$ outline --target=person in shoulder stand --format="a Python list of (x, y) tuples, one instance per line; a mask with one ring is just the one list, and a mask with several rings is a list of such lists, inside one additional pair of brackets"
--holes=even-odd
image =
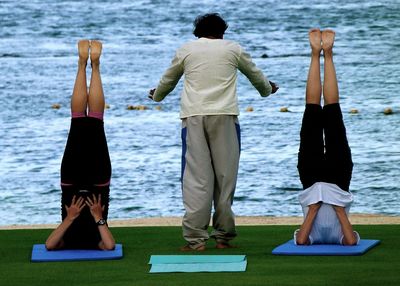
[[(354, 245), (358, 243), (360, 239), (359, 234), (354, 231), (348, 217), (350, 206), (354, 198), (349, 190), (353, 165), (339, 102), (339, 94), (332, 49), (334, 44), (335, 32), (331, 30), (312, 29), (309, 33), (309, 38), (312, 52), (306, 88), (306, 105), (300, 135), (300, 146), (298, 158), (298, 170), (304, 190), (299, 194), (299, 200), (305, 217), (300, 229), (294, 232), (294, 242), (299, 245), (320, 244), (333, 244)], [(324, 82), (322, 88), (320, 72), (320, 55), (323, 49), (324, 65)], [(321, 95), (322, 91), (325, 105), (321, 108)]]
[(175, 87), (183, 74), (185, 78), (183, 91), (181, 95), (182, 141), (182, 165), (181, 176), (185, 213), (182, 224), (183, 230), (183, 236), (187, 243), (181, 250), (186, 251), (194, 250), (201, 251), (205, 249), (206, 242), (209, 238), (208, 230), (212, 209), (214, 202), (214, 212), (212, 220), (213, 231), (211, 235), (216, 241), (216, 248), (228, 248), (232, 246), (228, 243), (236, 236), (234, 215), (231, 208), (233, 200), (237, 179), (240, 150), (240, 129), (238, 119), (239, 111), (236, 90), (237, 70), (243, 73), (258, 91), (262, 97), (266, 97), (279, 89), (276, 84), (268, 80), (252, 61), (251, 57), (238, 43), (222, 39), (228, 26), (218, 13), (200, 15), (194, 22), (194, 35), (199, 39), (187, 43), (178, 49), (170, 67), (166, 71), (161, 79), (157, 88), (150, 90), (150, 98), (158, 102), (164, 99)]

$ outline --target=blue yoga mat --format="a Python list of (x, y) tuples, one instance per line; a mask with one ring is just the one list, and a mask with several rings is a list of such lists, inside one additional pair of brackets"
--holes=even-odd
[(72, 250), (70, 249), (49, 251), (46, 249), (44, 244), (36, 244), (33, 246), (31, 260), (33, 262), (45, 262), (68, 261), (73, 261), (96, 260), (108, 260), (121, 259), (123, 256), (122, 244), (115, 244), (115, 249), (111, 251), (97, 250)]
[(149, 262), (151, 264), (150, 273), (186, 272), (242, 272), (246, 270), (247, 264), (247, 260), (245, 255), (152, 255)]
[(335, 244), (317, 244), (304, 246), (302, 245), (295, 245), (293, 240), (289, 240), (289, 241), (275, 248), (272, 252), (272, 254), (277, 255), (281, 255), (318, 256), (342, 256), (361, 255), (381, 242), (378, 240), (361, 239), (358, 245), (351, 246), (347, 246)]

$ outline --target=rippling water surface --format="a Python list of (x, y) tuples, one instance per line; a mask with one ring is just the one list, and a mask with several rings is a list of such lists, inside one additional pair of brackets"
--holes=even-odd
[[(179, 95), (182, 83), (160, 104), (151, 103), (146, 96), (148, 89), (155, 86), (179, 46), (192, 38), (192, 21), (196, 15), (212, 11), (220, 12), (230, 24), (225, 38), (240, 42), (252, 55), (256, 63), (269, 77), (282, 87), (277, 94), (263, 100), (242, 75), (239, 79), (238, 91), (241, 111), (242, 151), (234, 209), (237, 215), (301, 215), (301, 210), (297, 202), (297, 194), (301, 188), (296, 170), (300, 123), (304, 104), (304, 91), (309, 59), (307, 32), (310, 27), (332, 28), (336, 30), (335, 59), (340, 87), (342, 109), (355, 164), (351, 189), (356, 197), (352, 212), (400, 215), (400, 98), (400, 5), (398, 1), (294, 1), (203, 1), (144, 0), (140, 1), (32, 1), (0, 1), (0, 210), (1, 224), (51, 223), (60, 221), (59, 168), (69, 128), (69, 102), (77, 67), (76, 41), (81, 38), (95, 38), (103, 41), (102, 76), (107, 102), (110, 106), (105, 115), (105, 123), (113, 169), (110, 211), (111, 219), (154, 216), (183, 215), (180, 184), (180, 145)], [(144, 104), (150, 109), (143, 111), (128, 111), (126, 106)], [(382, 111), (390, 106), (395, 114), (386, 116)], [(279, 109), (286, 105), (291, 112), (282, 114)], [(62, 106), (58, 110), (50, 108), (55, 102)], [(358, 115), (348, 113), (353, 108), (359, 109)], [(244, 111), (251, 105), (255, 112)]]

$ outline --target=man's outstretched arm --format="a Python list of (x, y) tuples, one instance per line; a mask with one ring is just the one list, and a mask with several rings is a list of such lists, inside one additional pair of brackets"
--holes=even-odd
[(153, 100), (157, 102), (162, 101), (175, 87), (179, 81), (183, 74), (183, 63), (176, 54), (171, 63), (170, 67), (166, 70), (159, 83), (156, 89), (151, 89), (149, 93), (149, 97)]
[(265, 77), (262, 71), (258, 68), (256, 66), (252, 60), (250, 55), (242, 49), (239, 59), (238, 66), (239, 71), (243, 73), (247, 77), (251, 83), (258, 91), (262, 97), (266, 97), (272, 93), (274, 93), (280, 88), (273, 82), (269, 81), (267, 77)]

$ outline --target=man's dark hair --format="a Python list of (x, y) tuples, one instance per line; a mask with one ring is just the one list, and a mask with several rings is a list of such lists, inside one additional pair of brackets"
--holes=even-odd
[(225, 32), (228, 27), (228, 25), (218, 13), (209, 13), (207, 14), (198, 16), (193, 23), (194, 27), (193, 33), (197, 38), (203, 37), (207, 37), (222, 38)]

